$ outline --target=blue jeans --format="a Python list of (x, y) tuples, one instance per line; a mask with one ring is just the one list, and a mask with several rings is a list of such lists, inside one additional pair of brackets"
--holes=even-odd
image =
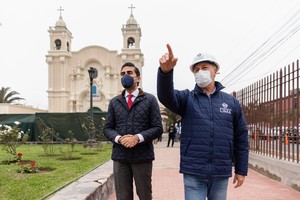
[(205, 179), (192, 175), (184, 174), (184, 184), (185, 200), (206, 200), (206, 196), (208, 200), (226, 200), (227, 198), (227, 194), (228, 178), (209, 179)]

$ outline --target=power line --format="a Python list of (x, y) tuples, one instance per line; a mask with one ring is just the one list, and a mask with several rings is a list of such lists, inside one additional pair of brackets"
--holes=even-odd
[[(227, 75), (222, 81), (225, 85), (228, 84), (230, 85), (233, 82), (241, 79), (243, 75), (253, 69), (275, 51), (285, 42), (291, 37), (298, 31), (300, 26), (296, 24), (296, 27), (291, 30), (288, 30), (292, 28), (297, 22), (299, 17), (295, 20), (294, 20), (297, 16), (299, 12), (299, 10), (296, 11), (283, 25), (264, 42), (253, 52), (242, 61), (237, 67), (232, 70), (232, 72)], [(276, 39), (281, 36), (283, 37), (279, 38), (276, 42)], [(228, 81), (225, 80), (228, 79)], [(284, 33), (287, 32), (289, 33)]]
[[(250, 63), (253, 64), (253, 61), (251, 62), (251, 58), (252, 60), (254, 59), (255, 61), (255, 56), (258, 57), (260, 56), (261, 52), (263, 52), (266, 48), (270, 48), (268, 46), (272, 44), (273, 40), (274, 42), (277, 36), (278, 38), (278, 33), (284, 29), (288, 24), (289, 23), (285, 23), (281, 28), (274, 33), (273, 33), (271, 37), (269, 38), (262, 44), (241, 63), (232, 71), (237, 72), (237, 70), (241, 69), (240, 71), (245, 68), (246, 65), (247, 67), (247, 63), (252, 62)], [(292, 16), (293, 19), (296, 16)], [(294, 21), (294, 23), (292, 25), (296, 23)], [(223, 78), (226, 79), (226, 78), (227, 77)], [(291, 21), (290, 19), (289, 22)], [(230, 76), (229, 74), (228, 76)]]
[(243, 71), (239, 74), (239, 77), (236, 77), (230, 81), (228, 83), (229, 86), (232, 85), (232, 82), (239, 80), (247, 73), (251, 70), (252, 70), (256, 67), (262, 62), (269, 56), (273, 53), (284, 43), (289, 39), (299, 30), (300, 30), (300, 25), (299, 25), (292, 30), (291, 30), (289, 35), (282, 38), (275, 44), (266, 52), (263, 53), (259, 55), (259, 57), (254, 60), (252, 60), (252, 62), (248, 64), (248, 66), (251, 65), (251, 68), (249, 67)]
[[(237, 43), (233, 49), (232, 50), (232, 51), (226, 54), (225, 59), (224, 59), (220, 62), (225, 62), (226, 59), (230, 57), (230, 55), (232, 55), (234, 51), (235, 48), (236, 50), (238, 46), (244, 41), (245, 41), (248, 36), (249, 36), (250, 32), (253, 32), (259, 23), (261, 23), (266, 16), (270, 14), (270, 12), (266, 13), (268, 12), (264, 12), (264, 14), (257, 20), (256, 21), (254, 24), (256, 25), (252, 26), (251, 30), (245, 35), (244, 35), (243, 39), (242, 39), (238, 42)], [(268, 11), (272, 10), (275, 6), (276, 3), (274, 3), (273, 3), (271, 8), (270, 6), (270, 10), (269, 8)]]

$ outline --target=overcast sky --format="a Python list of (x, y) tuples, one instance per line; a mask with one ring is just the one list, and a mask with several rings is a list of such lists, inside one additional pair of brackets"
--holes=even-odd
[[(99, 45), (111, 50), (116, 50), (120, 53), (123, 46), (122, 25), (125, 24), (130, 15), (130, 4), (134, 5), (133, 14), (142, 30), (141, 47), (145, 60), (142, 77), (144, 90), (156, 95), (156, 76), (159, 58), (167, 51), (166, 44), (171, 44), (174, 54), (179, 59), (175, 70), (175, 87), (179, 89), (194, 88), (194, 78), (188, 67), (197, 53), (206, 52), (215, 56), (221, 67), (217, 80), (223, 83), (227, 92), (236, 91), (296, 61), (300, 56), (300, 19), (300, 0), (189, 0), (185, 1), (163, 0), (87, 0), (83, 1), (65, 0), (0, 0), (0, 87), (10, 87), (26, 100), (21, 102), (36, 108), (47, 109), (47, 89), (48, 85), (47, 65), (45, 61), (45, 56), (50, 47), (48, 28), (54, 26), (59, 17), (59, 6), (63, 8), (62, 16), (73, 36), (72, 45), (72, 51), (78, 51), (82, 48), (92, 45)], [(252, 53), (253, 58), (249, 57)]]

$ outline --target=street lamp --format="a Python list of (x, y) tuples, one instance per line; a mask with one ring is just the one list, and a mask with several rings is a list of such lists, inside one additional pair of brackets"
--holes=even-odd
[[(88, 70), (90, 81), (90, 112), (92, 123), (93, 121), (93, 100), (92, 96), (93, 96), (92, 92), (93, 80), (95, 78), (97, 78), (98, 74), (98, 72), (96, 68), (90, 67), (90, 69)], [(93, 133), (92, 132), (91, 137), (91, 138), (89, 139), (94, 140), (94, 131), (92, 131)]]

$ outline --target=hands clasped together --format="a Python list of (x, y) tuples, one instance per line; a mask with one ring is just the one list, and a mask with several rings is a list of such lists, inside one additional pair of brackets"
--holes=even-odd
[(125, 135), (120, 138), (119, 138), (118, 142), (124, 146), (124, 147), (128, 148), (132, 148), (136, 146), (139, 142), (139, 137), (136, 135), (132, 135), (129, 134)]

